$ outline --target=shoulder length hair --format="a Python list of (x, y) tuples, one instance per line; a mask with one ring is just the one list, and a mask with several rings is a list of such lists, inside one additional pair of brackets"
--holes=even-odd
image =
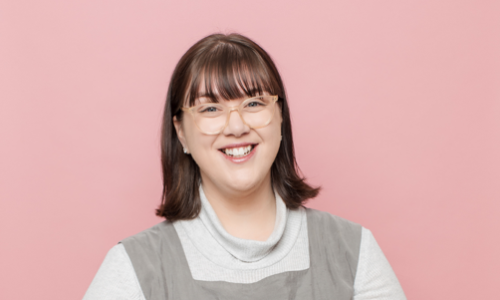
[(190, 155), (184, 154), (173, 123), (174, 115), (181, 121), (183, 112), (180, 108), (186, 105), (192, 106), (199, 96), (200, 84), (205, 83), (205, 96), (210, 98), (215, 102), (222, 98), (227, 100), (253, 96), (267, 92), (273, 95), (278, 95), (282, 116), (282, 142), (271, 169), (272, 186), (284, 201), (288, 208), (295, 209), (302, 205), (306, 200), (316, 197), (320, 189), (309, 186), (301, 175), (295, 157), (289, 108), (283, 82), (274, 63), (268, 54), (258, 45), (247, 37), (235, 33), (227, 35), (221, 34), (209, 35), (196, 43), (183, 55), (173, 72), (168, 89), (162, 124), (161, 143), (161, 157), (163, 177), (163, 191), (161, 204), (155, 214), (171, 221), (196, 218), (201, 208), (198, 191), (201, 179), (199, 167)]

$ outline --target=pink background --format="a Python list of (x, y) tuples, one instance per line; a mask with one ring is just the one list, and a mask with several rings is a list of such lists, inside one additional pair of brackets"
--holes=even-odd
[(162, 221), (153, 215), (162, 191), (159, 157), (159, 128), (168, 80), (179, 57), (195, 42), (209, 33), (239, 31), (261, 44), (273, 56), (285, 81), (290, 101), (299, 165), (312, 184), (324, 186), (322, 194), (307, 205), (350, 219), (371, 229), (391, 263), (409, 299), (493, 299), (498, 297), (500, 250), (500, 1), (198, 1), (62, 0), (30, 1), (2, 0), (0, 6), (0, 299), (81, 299), (108, 250), (121, 239)]

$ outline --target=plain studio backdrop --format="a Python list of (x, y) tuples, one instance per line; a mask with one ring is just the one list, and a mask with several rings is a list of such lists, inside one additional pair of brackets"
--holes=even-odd
[(498, 297), (500, 254), (500, 1), (358, 1), (272, 1), (62, 0), (31, 1), (1, 0), (0, 5), (0, 299), (81, 299), (109, 249), (123, 238), (135, 234), (161, 221), (154, 213), (162, 193), (159, 147), (160, 123), (168, 84), (173, 68), (183, 53), (200, 38), (215, 32), (239, 32), (255, 40), (273, 57), (284, 79), (290, 103), (297, 156), (301, 169), (311, 184), (323, 186), (321, 195), (306, 205), (358, 222), (373, 232), (410, 299), (493, 299)]

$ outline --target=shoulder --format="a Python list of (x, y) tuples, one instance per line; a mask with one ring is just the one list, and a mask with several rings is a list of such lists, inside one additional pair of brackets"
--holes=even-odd
[(362, 232), (362, 226), (356, 223), (332, 214), (322, 211), (306, 208), (308, 231), (311, 255), (318, 260), (315, 268), (324, 268), (340, 270), (346, 274), (343, 278), (350, 285), (354, 283), (359, 257)]
[(310, 208), (306, 208), (306, 212), (308, 223), (312, 227), (316, 229), (321, 231), (326, 230), (333, 233), (351, 235), (355, 235), (361, 238), (362, 226), (359, 224), (335, 215), (325, 211), (322, 211)]
[(143, 300), (145, 299), (143, 294), (133, 267), (123, 245), (119, 244), (112, 247), (108, 252), (105, 258), (86, 293), (83, 299), (103, 300), (108, 299), (126, 299)]
[(391, 266), (370, 230), (363, 227), (359, 257), (354, 288), (355, 294), (353, 300), (365, 300), (377, 298), (405, 300), (406, 297), (398, 280)]
[(147, 243), (154, 243), (158, 241), (163, 235), (166, 230), (167, 232), (170, 226), (171, 228), (171, 222), (167, 221), (162, 222), (157, 224), (153, 226), (138, 233), (128, 237), (120, 241), (120, 242), (125, 244), (130, 243), (140, 242)]
[(129, 255), (135, 252), (139, 251), (141, 252), (149, 250), (157, 249), (163, 241), (175, 238), (172, 236), (176, 234), (171, 221), (164, 221), (138, 233), (128, 237), (119, 242), (124, 245)]
[(362, 236), (362, 226), (356, 223), (324, 211), (314, 210), (316, 209), (306, 208), (308, 232), (311, 242), (317, 247), (321, 246), (322, 248), (331, 249), (324, 251), (333, 251), (332, 249), (337, 249), (334, 251), (349, 252), (351, 255), (353, 260), (357, 260)]
[[(168, 256), (173, 253), (171, 249), (177, 250), (177, 243), (174, 239), (178, 239), (175, 230), (170, 221), (164, 221), (148, 229), (126, 238), (121, 241), (132, 264), (140, 284), (147, 298), (151, 291), (157, 287), (163, 287), (163, 283), (158, 276), (162, 271), (165, 261), (168, 266), (173, 258)], [(175, 255), (173, 257), (179, 257)]]
[(164, 221), (157, 224), (152, 227), (142, 231), (134, 235), (127, 237), (119, 242), (123, 245), (135, 268), (138, 264), (143, 264), (147, 262), (154, 264), (159, 258), (159, 253), (161, 248), (166, 245), (171, 244), (171, 240), (177, 238), (175, 230), (172, 225), (172, 222), (168, 221)]

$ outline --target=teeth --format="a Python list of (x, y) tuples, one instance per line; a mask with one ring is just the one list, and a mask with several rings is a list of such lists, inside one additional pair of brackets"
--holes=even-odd
[(251, 151), (253, 147), (252, 145), (248, 145), (250, 146), (235, 148), (227, 148), (223, 150), (226, 155), (234, 157), (240, 157), (248, 155)]

